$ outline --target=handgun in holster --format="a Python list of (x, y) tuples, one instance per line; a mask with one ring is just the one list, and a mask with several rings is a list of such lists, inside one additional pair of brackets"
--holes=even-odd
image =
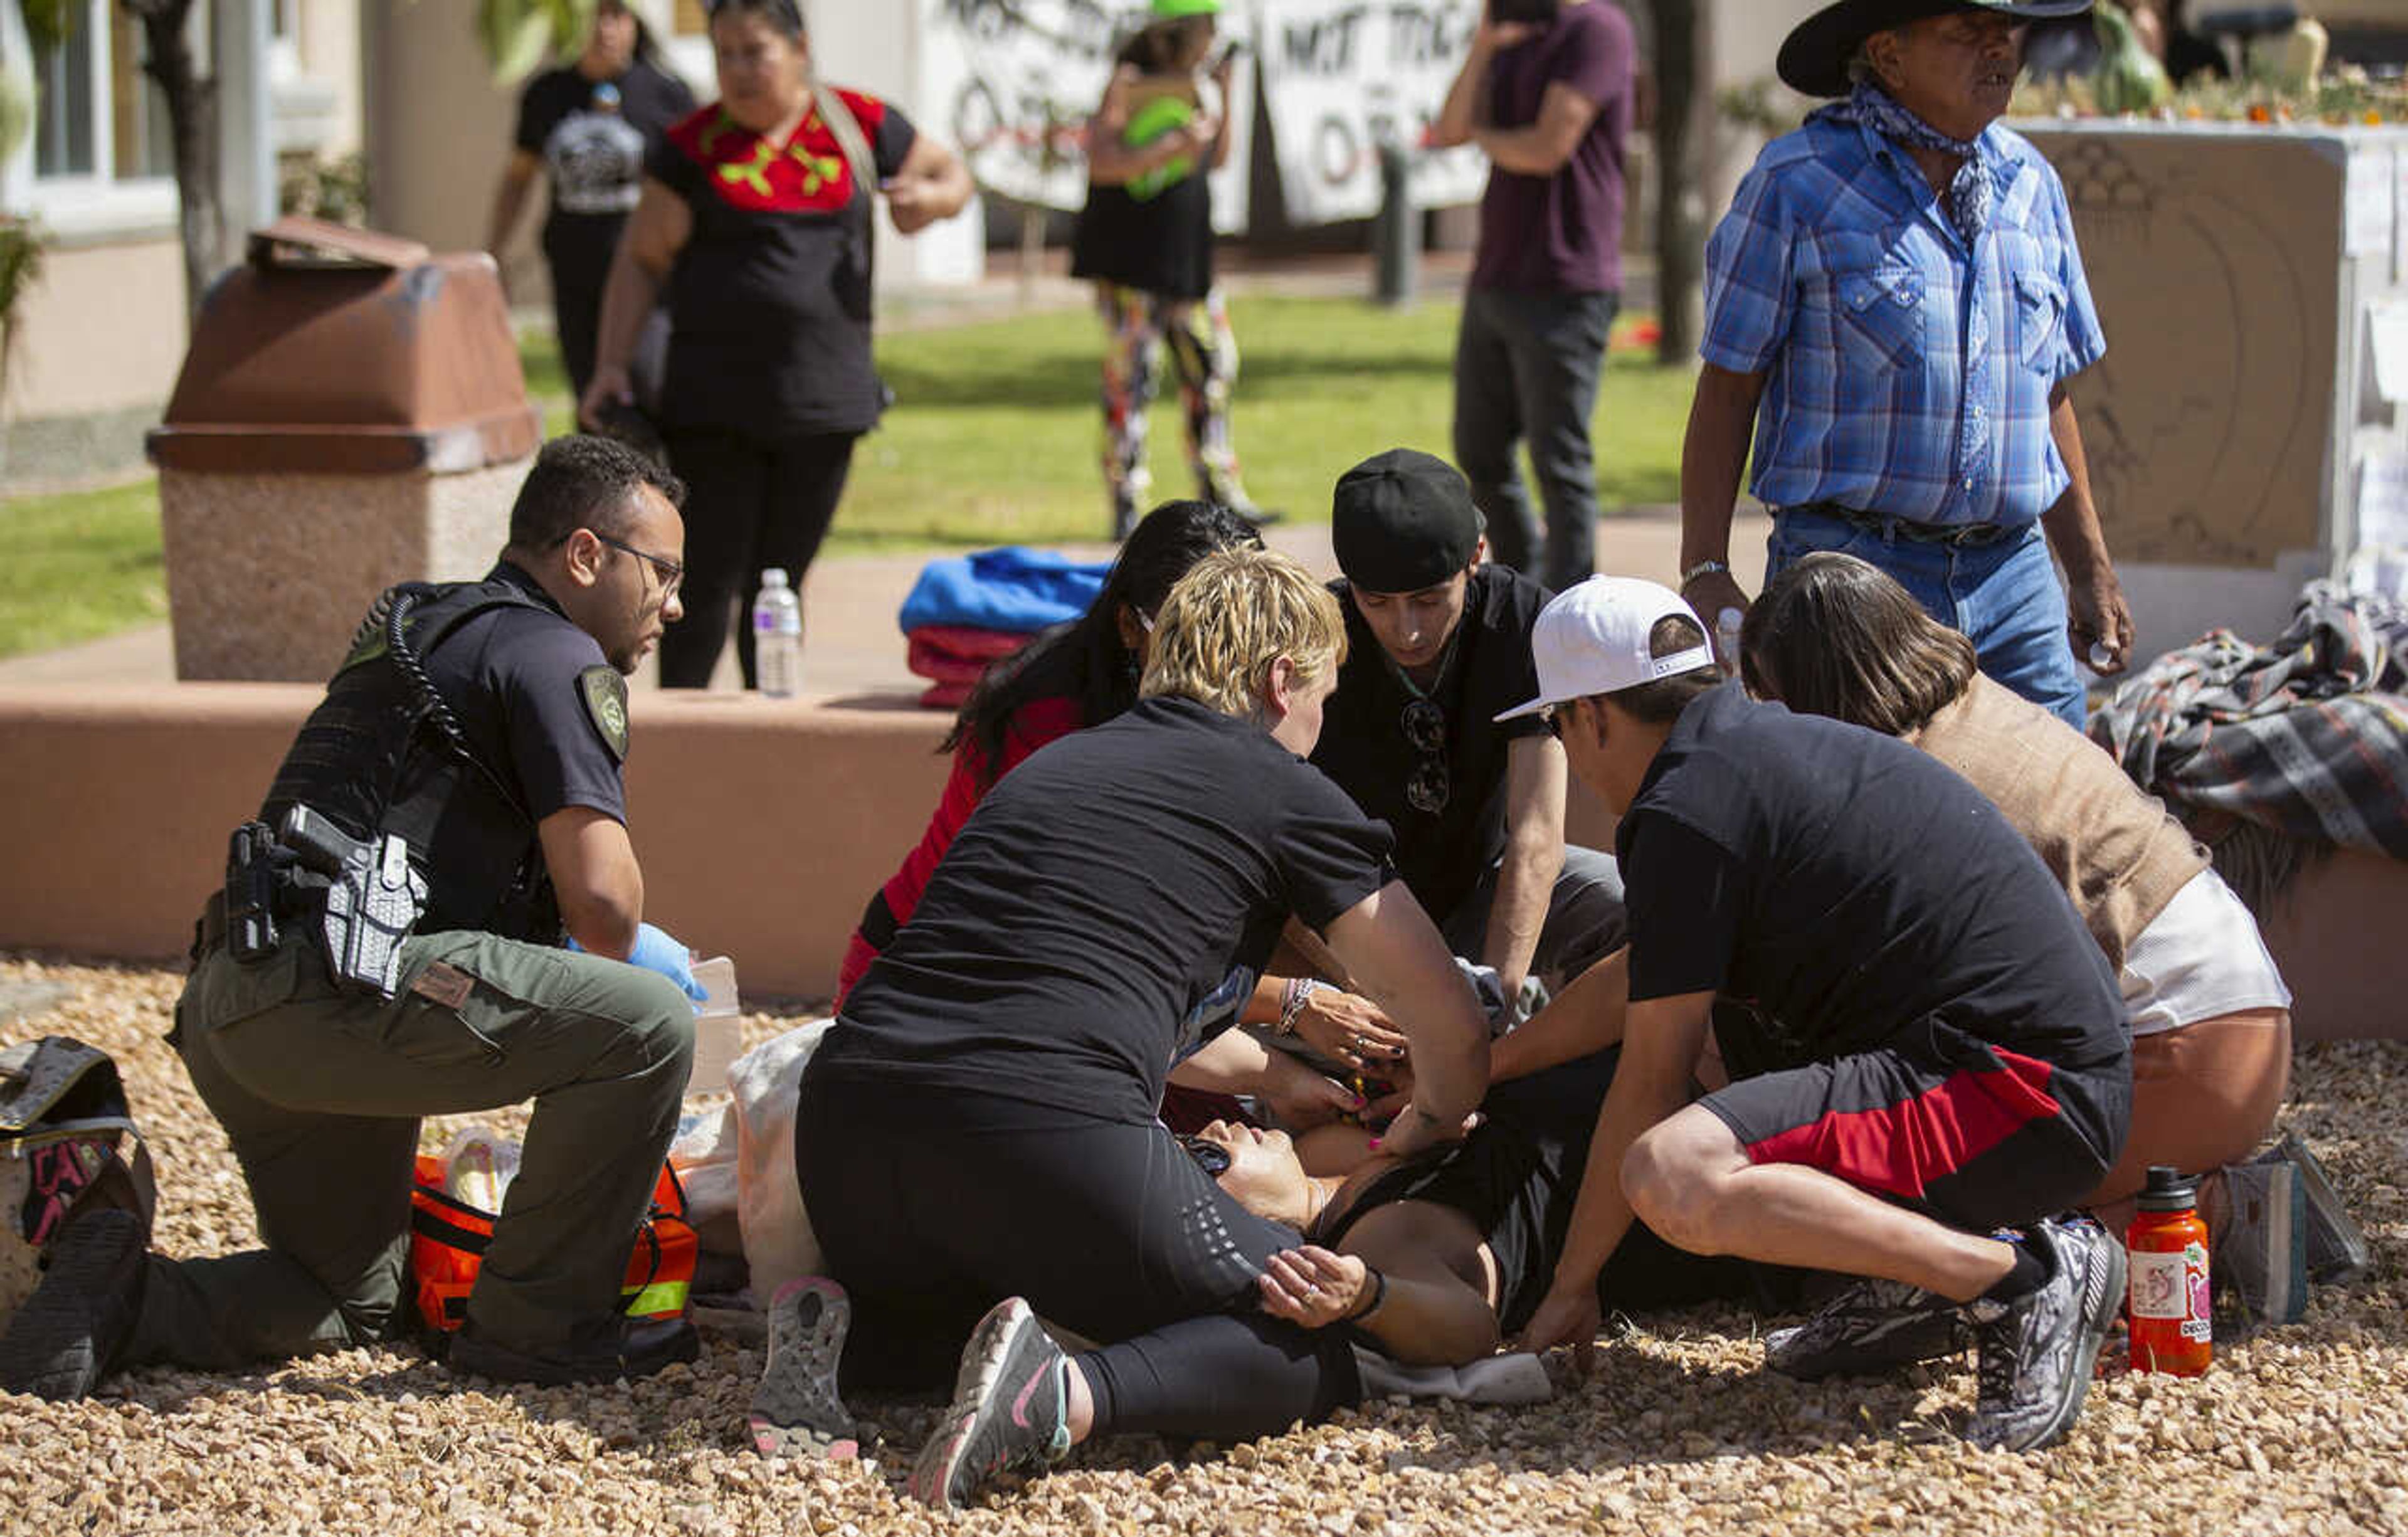
[(372, 991), (390, 1000), (398, 991), (402, 945), (423, 911), (428, 892), (423, 878), (411, 867), (408, 841), (398, 834), (385, 831), (371, 841), (355, 840), (325, 816), (297, 803), (289, 809), (278, 832), (279, 841), (294, 855), (301, 865), (327, 879), (319, 940), (330, 973), (338, 984)]

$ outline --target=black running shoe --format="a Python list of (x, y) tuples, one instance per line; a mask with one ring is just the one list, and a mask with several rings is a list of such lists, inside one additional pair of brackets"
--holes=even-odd
[(147, 1230), (139, 1215), (119, 1207), (88, 1211), (61, 1230), (49, 1248), (44, 1277), (0, 1338), (0, 1389), (61, 1401), (84, 1399), (117, 1364), (138, 1315), (147, 1258)]
[(575, 1331), (567, 1342), (540, 1353), (519, 1350), (480, 1332), (473, 1321), (462, 1328), (444, 1355), (444, 1364), (455, 1375), (544, 1386), (599, 1384), (651, 1377), (672, 1364), (697, 1359), (700, 1339), (689, 1319), (644, 1320), (614, 1317)]
[(911, 1470), (906, 1487), (920, 1501), (942, 1508), (960, 1508), (983, 1485), (1006, 1471), (1039, 1469), (1058, 1460), (1068, 1452), (1067, 1356), (1048, 1335), (1026, 1302), (1014, 1297), (996, 1306), (981, 1321), (964, 1350), (953, 1400)]
[(2088, 1217), (2044, 1220), (2026, 1231), (2026, 1243), (2051, 1270), (2037, 1290), (2007, 1303), (1978, 1299), (1965, 1307), (1976, 1326), (1979, 1346), (1977, 1406), (1966, 1431), (1969, 1441), (1985, 1449), (2029, 1451), (2048, 1445), (2065, 1433), (2079, 1415), (2100, 1348), (2126, 1300), (2126, 1259), (2122, 1246)]
[(1801, 1326), (1770, 1331), (1764, 1341), (1767, 1366), (1795, 1378), (1811, 1381), (1836, 1375), (1874, 1375), (1910, 1364), (1961, 1352), (1971, 1343), (1971, 1330), (1956, 1302), (1901, 1282), (1862, 1278), (1848, 1284)]
[(838, 1395), (838, 1372), (850, 1320), (850, 1300), (842, 1286), (831, 1279), (812, 1277), (790, 1283), (779, 1290), (769, 1309), (769, 1333), (764, 1374), (753, 1397), (748, 1420), (757, 1451), (767, 1457), (799, 1457), (848, 1460), (858, 1458), (858, 1429)]

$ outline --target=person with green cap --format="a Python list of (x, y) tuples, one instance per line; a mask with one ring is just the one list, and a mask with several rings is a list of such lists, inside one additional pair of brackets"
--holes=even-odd
[(1264, 522), (1244, 490), (1230, 425), (1230, 402), (1240, 361), (1235, 338), (1215, 277), (1210, 173), (1226, 164), (1231, 151), (1230, 98), (1237, 48), (1225, 49), (1208, 69), (1223, 0), (1152, 0), (1152, 20), (1121, 47), (1106, 93), (1088, 124), (1089, 194), (1073, 237), (1073, 276), (1093, 280), (1108, 341), (1102, 370), (1103, 467), (1115, 539), (1125, 538), (1154, 496), (1147, 459), (1148, 417), (1160, 354), (1167, 344), (1180, 385), (1189, 455), (1199, 496)]
[(1708, 245), (1703, 363), (1684, 451), (1681, 591), (1717, 623), (1747, 604), (1728, 567), (1729, 522), (1754, 442), (1751, 490), (1773, 510), (1767, 577), (1822, 549), (1856, 554), (1898, 579), (1935, 619), (1969, 636), (1985, 674), (2081, 727), (2086, 706), (2077, 656), (2103, 675), (2124, 670), (2133, 625), (2100, 530), (2068, 382), (2105, 352), (2061, 181), (2035, 148), (1996, 122), (2009, 108), (2029, 22), (2086, 12), (2089, 0), (1838, 0), (1799, 24), (1777, 56), (1782, 79), (1805, 94), (1839, 98), (1764, 150)]

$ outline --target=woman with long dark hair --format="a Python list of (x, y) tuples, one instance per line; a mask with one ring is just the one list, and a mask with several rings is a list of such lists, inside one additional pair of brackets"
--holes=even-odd
[(2058, 880), (2119, 976), (2133, 1034), (2133, 1096), (2129, 1134), (2117, 1162), (2084, 1204), (2118, 1230), (2152, 1164), (2204, 1172), (2247, 1156), (2265, 1134), (2286, 1095), (2291, 1051), (2290, 998), (2251, 917), (2182, 826), (2126, 777), (2114, 759), (2055, 716), (1978, 672), (1971, 641), (1932, 619), (1897, 581), (1864, 560), (1828, 552), (1808, 554), (1767, 584), (1741, 629), (1741, 664), (1748, 689), (1800, 713), (1822, 714), (1906, 740), (1948, 766), (1994, 801)]
[[(838, 506), (856, 438), (878, 423), (885, 398), (871, 358), (873, 213), (882, 199), (897, 232), (910, 236), (962, 210), (972, 188), (959, 158), (881, 98), (821, 84), (796, 0), (716, 0), (709, 22), (722, 98), (671, 126), (653, 157), (609, 278), (595, 377), (581, 398), (580, 416), (598, 430), (634, 400), (628, 366), (644, 318), (665, 294), (673, 324), (658, 423), (672, 467), (690, 487), (685, 597), (688, 618), (660, 649), (664, 687), (708, 687), (732, 622), (765, 567), (784, 568), (797, 592)], [(738, 629), (738, 656), (747, 687), (754, 676), (751, 628)]]
[(1228, 408), (1239, 362), (1236, 341), (1215, 278), (1209, 173), (1226, 164), (1232, 145), (1228, 116), (1235, 48), (1227, 50), (1207, 69), (1222, 0), (1152, 0), (1152, 21), (1121, 47), (1109, 86), (1088, 126), (1089, 192), (1073, 239), (1073, 276), (1093, 280), (1108, 341), (1103, 368), (1104, 469), (1116, 539), (1127, 537), (1151, 487), (1146, 443), (1157, 358), (1166, 343), (1181, 386), (1190, 459), (1199, 496), (1251, 512), (1231, 437)]
[[(984, 675), (963, 707), (942, 748), (954, 757), (947, 784), (921, 840), (867, 905), (861, 924), (848, 941), (836, 997), (838, 1008), (909, 918), (955, 835), (986, 793), (1019, 763), (1058, 737), (1116, 717), (1135, 704), (1154, 619), (1169, 589), (1200, 559), (1219, 550), (1262, 545), (1254, 524), (1223, 505), (1183, 499), (1158, 506), (1133, 528), (1086, 615), (1049, 631)], [(1400, 1058), (1404, 1039), (1370, 1001), (1336, 987), (1309, 988), (1292, 1011), (1285, 978), (1261, 980), (1239, 1005), (1240, 1022), (1281, 1027), (1342, 1065), (1365, 1069)], [(1290, 1061), (1273, 1059), (1268, 1065), (1291, 1092), (1288, 1108), (1323, 1119), (1330, 1107), (1305, 1102), (1326, 1094), (1318, 1073), (1297, 1077)], [(1207, 1064), (1183, 1074), (1197, 1088), (1252, 1088), (1242, 1067), (1224, 1077)], [(1182, 1126), (1211, 1118), (1181, 1113), (1175, 1100), (1171, 1118)]]

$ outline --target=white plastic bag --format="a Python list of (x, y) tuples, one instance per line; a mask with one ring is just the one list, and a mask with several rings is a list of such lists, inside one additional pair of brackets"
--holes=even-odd
[(735, 1113), (732, 1104), (684, 1114), (666, 1158), (676, 1171), (686, 1202), (688, 1221), (695, 1227), (704, 1250), (715, 1253), (736, 1253), (740, 1248), (738, 1169), (738, 1144)]
[(823, 1272), (824, 1260), (804, 1207), (796, 1169), (795, 1130), (800, 1079), (810, 1056), (833, 1021), (820, 1020), (798, 1026), (743, 1055), (727, 1070), (738, 1135), (738, 1201), (751, 1292), (756, 1300), (771, 1299), (785, 1283)]

